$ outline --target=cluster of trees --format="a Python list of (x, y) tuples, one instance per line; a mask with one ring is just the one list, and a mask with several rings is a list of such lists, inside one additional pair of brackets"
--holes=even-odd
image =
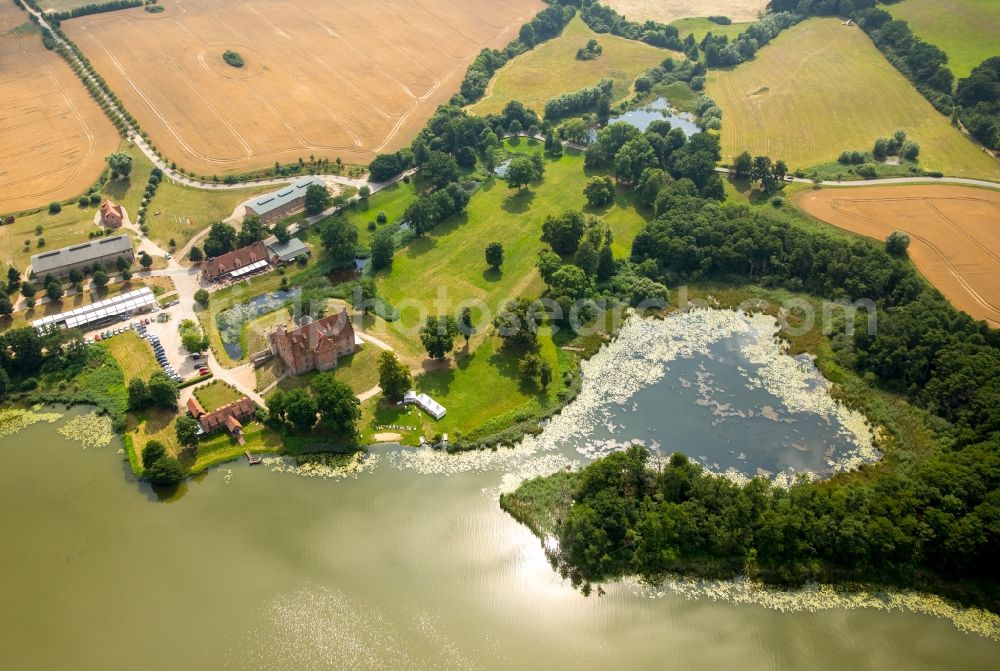
[(544, 175), (544, 161), (540, 155), (534, 154), (528, 156), (516, 156), (509, 161), (505, 178), (510, 189), (520, 189), (526, 187), (531, 183), (540, 181)]
[(245, 62), (242, 56), (237, 52), (230, 50), (226, 50), (223, 54), (223, 60), (231, 66), (238, 68), (244, 68)]
[(360, 403), (350, 386), (335, 377), (332, 372), (318, 374), (310, 383), (310, 390), (300, 388), (289, 391), (278, 390), (270, 399), (268, 405), (269, 421), (284, 429), (291, 428), (300, 432), (310, 432), (317, 423), (338, 436), (348, 439), (354, 439), (357, 435), (356, 423), (361, 417)]
[(0, 400), (5, 399), (10, 392), (33, 390), (37, 385), (37, 376), (48, 373), (64, 376), (69, 375), (85, 361), (88, 349), (78, 331), (57, 329), (40, 335), (32, 327), (21, 327), (7, 330), (0, 335)]
[(353, 263), (356, 253), (359, 235), (356, 227), (341, 214), (339, 213), (326, 219), (320, 224), (319, 231), (322, 244), (327, 253), (337, 265)]
[(208, 349), (210, 344), (207, 336), (196, 322), (188, 319), (182, 321), (178, 327), (183, 347), (190, 353), (199, 353)]
[(106, 157), (106, 162), (111, 172), (111, 179), (126, 178), (130, 175), (132, 168), (132, 158), (127, 152), (114, 152)]
[(329, 207), (332, 198), (326, 187), (320, 184), (310, 184), (307, 188), (305, 197), (304, 208), (306, 214), (311, 216), (319, 214)]
[(492, 170), (496, 164), (496, 151), (501, 147), (500, 138), (508, 134), (518, 134), (526, 131), (533, 136), (541, 132), (542, 123), (537, 114), (517, 101), (510, 101), (500, 113), (482, 116), (470, 115), (459, 106), (449, 105), (439, 107), (408, 148), (389, 154), (379, 154), (370, 165), (372, 180), (385, 181), (412, 167), (417, 167), (439, 187), (458, 179), (458, 166), (473, 167), (481, 156), (487, 169)]
[(583, 192), (588, 204), (592, 207), (602, 207), (610, 204), (614, 202), (615, 194), (615, 186), (611, 177), (607, 176), (596, 176), (589, 179), (586, 184)]
[(700, 46), (704, 62), (709, 67), (732, 67), (753, 58), (757, 51), (784, 30), (801, 21), (802, 16), (791, 11), (774, 10), (772, 2), (772, 13), (768, 13), (758, 21), (751, 24), (741, 33), (730, 42), (729, 37), (725, 35), (718, 35), (708, 32), (702, 40)]
[(877, 138), (873, 145), (872, 154), (875, 159), (880, 161), (884, 160), (889, 156), (899, 156), (908, 160), (915, 161), (919, 155), (920, 147), (916, 142), (908, 139), (904, 130), (899, 129), (890, 137), (883, 137)]
[(699, 91), (703, 89), (704, 83), (704, 77), (707, 70), (704, 64), (687, 59), (679, 63), (672, 58), (667, 57), (659, 65), (649, 69), (644, 74), (637, 78), (634, 85), (637, 92), (641, 93), (651, 90), (656, 84), (661, 83), (668, 85), (677, 82), (683, 82), (688, 84), (692, 90)]
[(468, 68), (460, 88), (460, 94), (452, 102), (458, 107), (474, 102), (483, 96), (493, 74), (510, 59), (543, 42), (559, 35), (565, 26), (575, 15), (574, 7), (551, 6), (541, 12), (520, 28), (518, 38), (510, 42), (503, 51), (484, 48)]
[[(211, 226), (207, 235), (203, 243), (204, 253), (211, 258), (230, 252), (237, 248), (238, 235), (234, 227), (223, 222), (215, 222)], [(192, 256), (192, 261), (196, 260)]]
[(723, 183), (713, 169), (721, 156), (718, 138), (708, 133), (697, 133), (688, 138), (681, 129), (672, 129), (667, 120), (655, 120), (644, 133), (630, 124), (622, 122), (611, 124), (599, 130), (596, 139), (585, 151), (585, 164), (589, 167), (611, 167), (620, 182), (638, 187), (639, 192), (649, 188), (649, 175), (644, 179), (647, 170), (656, 170), (657, 185), (665, 179), (687, 179), (698, 192), (708, 197), (719, 199), (724, 197)]
[(604, 51), (596, 39), (590, 39), (585, 46), (579, 49), (576, 54), (576, 60), (586, 61), (588, 60), (592, 60), (600, 56)]
[(400, 362), (396, 354), (388, 349), (380, 353), (378, 359), (379, 383), (384, 398), (391, 401), (401, 401), (406, 392), (412, 388), (412, 377), (408, 368)]
[[(574, 4), (583, 5), (580, 14), (582, 19), (594, 32), (610, 34), (644, 42), (658, 47), (683, 51), (685, 46), (676, 27), (654, 21), (634, 22), (629, 20), (609, 7), (593, 2), (577, 0)], [(565, 0), (570, 5), (572, 0)]]
[(137, 377), (130, 380), (127, 387), (127, 402), (129, 410), (140, 410), (152, 406), (176, 411), (179, 393), (177, 383), (164, 372), (159, 370), (152, 373), (147, 382)]
[(772, 161), (769, 156), (759, 156), (753, 157), (745, 150), (735, 158), (732, 169), (732, 175), (735, 177), (748, 179), (752, 182), (759, 182), (764, 193), (771, 193), (777, 190), (783, 183), (787, 174), (787, 166), (783, 160)]
[(955, 101), (959, 118), (970, 134), (984, 145), (995, 150), (1000, 150), (1000, 55), (986, 60), (971, 71), (970, 77), (959, 80), (955, 94)]
[(406, 208), (403, 217), (412, 229), (415, 235), (422, 236), (431, 230), (438, 224), (454, 214), (464, 211), (470, 199), (470, 194), (458, 182), (452, 182), (429, 193), (421, 195)]
[(610, 112), (610, 105), (612, 93), (613, 80), (605, 78), (594, 86), (563, 94), (547, 100), (544, 109), (544, 115), (546, 119), (554, 119), (591, 110), (596, 110), (599, 118), (607, 118)]
[(696, 106), (696, 112), (699, 120), (699, 124), (702, 129), (718, 130), (721, 128), (722, 110), (712, 98), (704, 94), (699, 96)]
[(143, 478), (152, 484), (156, 485), (167, 486), (176, 484), (183, 480), (185, 476), (184, 470), (178, 460), (170, 456), (162, 442), (155, 440), (150, 440), (143, 448), (141, 454), (141, 460), (143, 468)]

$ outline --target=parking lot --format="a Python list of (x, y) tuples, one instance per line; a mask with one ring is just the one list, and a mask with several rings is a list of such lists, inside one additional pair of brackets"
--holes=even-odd
[[(140, 315), (123, 322), (90, 332), (86, 338), (91, 342), (106, 340), (127, 331), (133, 331), (148, 342), (157, 361), (166, 373), (178, 383), (200, 375), (207, 375), (208, 367), (207, 357), (203, 355), (196, 357), (184, 350), (178, 331), (178, 323), (166, 308), (147, 315)], [(165, 321), (159, 321), (165, 318), (159, 315), (166, 315)]]

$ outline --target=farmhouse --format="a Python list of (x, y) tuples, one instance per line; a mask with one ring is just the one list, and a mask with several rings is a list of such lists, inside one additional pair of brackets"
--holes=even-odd
[(203, 434), (210, 434), (220, 430), (225, 429), (242, 444), (243, 440), (243, 426), (241, 421), (253, 417), (257, 409), (256, 404), (247, 397), (243, 397), (210, 413), (206, 412), (198, 400), (192, 396), (187, 403), (188, 412), (198, 421)]
[(269, 267), (269, 253), (264, 243), (259, 241), (251, 245), (238, 249), (208, 260), (203, 263), (203, 277), (206, 281), (213, 282), (221, 280), (228, 276), (234, 279), (245, 277), (253, 273), (261, 271)]
[(262, 195), (246, 203), (247, 214), (259, 216), (265, 225), (277, 220), (297, 213), (303, 210), (305, 205), (305, 198), (308, 187), (315, 184), (326, 188), (326, 184), (320, 177), (310, 176), (297, 180), (292, 184), (277, 191)]
[(100, 220), (102, 225), (108, 228), (118, 228), (122, 226), (124, 218), (124, 214), (122, 206), (113, 202), (109, 198), (100, 205)]
[(87, 273), (98, 263), (113, 267), (119, 257), (130, 263), (135, 259), (130, 238), (126, 234), (112, 237), (103, 238), (90, 242), (66, 247), (31, 256), (31, 269), (36, 277), (43, 278), (50, 275), (59, 279), (65, 278), (74, 269)]
[(292, 374), (301, 375), (312, 370), (325, 371), (335, 367), (340, 357), (352, 354), (356, 351), (355, 336), (353, 327), (345, 309), (338, 313), (315, 321), (309, 321), (297, 329), (289, 330), (286, 325), (280, 326), (269, 334), (269, 343), (272, 354), (280, 356)]

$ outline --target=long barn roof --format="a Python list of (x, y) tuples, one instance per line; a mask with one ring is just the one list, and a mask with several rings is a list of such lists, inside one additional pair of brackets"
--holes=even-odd
[(263, 215), (271, 211), (279, 208), (296, 199), (304, 197), (309, 186), (313, 184), (317, 184), (325, 187), (325, 182), (317, 176), (310, 176), (297, 180), (292, 184), (275, 191), (260, 196), (248, 202), (247, 206), (259, 215)]
[(74, 264), (92, 261), (113, 254), (118, 254), (132, 250), (132, 244), (130, 239), (126, 234), (117, 236), (101, 238), (93, 241), (38, 254), (31, 256), (31, 266), (36, 276), (41, 277), (52, 270)]

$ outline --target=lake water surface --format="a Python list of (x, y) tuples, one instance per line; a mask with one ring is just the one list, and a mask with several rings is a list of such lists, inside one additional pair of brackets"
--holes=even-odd
[[(390, 446), (375, 447), (360, 471), (348, 476), (307, 477), (277, 458), (255, 468), (241, 463), (213, 470), (165, 502), (131, 476), (117, 445), (86, 449), (56, 433), (63, 421), (88, 411), (78, 407), (53, 424), (41, 422), (0, 440), (0, 525), (5, 545), (0, 557), (0, 660), (5, 668), (146, 669), (511, 669), (937, 669), (994, 669), (999, 645), (980, 635), (963, 633), (947, 620), (910, 612), (839, 608), (793, 613), (626, 584), (604, 585), (607, 595), (584, 597), (552, 571), (536, 538), (497, 507), (497, 494), (527, 477), (551, 472), (599, 451), (556, 418), (540, 437), (519, 447), (457, 456)], [(662, 449), (688, 445), (724, 469), (731, 443), (709, 440), (714, 431), (742, 441), (746, 459), (730, 463), (748, 470), (825, 467), (827, 450), (851, 451), (852, 419), (829, 406), (821, 413), (803, 408), (807, 392), (771, 393), (773, 367), (749, 346), (753, 329), (765, 323), (722, 316), (667, 323), (665, 329), (700, 326), (703, 335), (679, 347), (667, 330), (635, 327), (620, 342), (649, 350), (630, 364), (602, 354), (590, 362), (580, 405), (567, 408), (566, 424), (635, 423), (609, 434), (620, 441), (650, 424)], [(606, 376), (605, 361), (619, 369), (624, 380), (594, 391), (594, 381)], [(821, 442), (806, 452), (781, 442)], [(719, 401), (747, 415), (717, 414)], [(768, 404), (783, 422), (757, 415)], [(806, 427), (809, 418), (824, 413), (828, 421)], [(710, 390), (699, 392), (698, 373)]]

